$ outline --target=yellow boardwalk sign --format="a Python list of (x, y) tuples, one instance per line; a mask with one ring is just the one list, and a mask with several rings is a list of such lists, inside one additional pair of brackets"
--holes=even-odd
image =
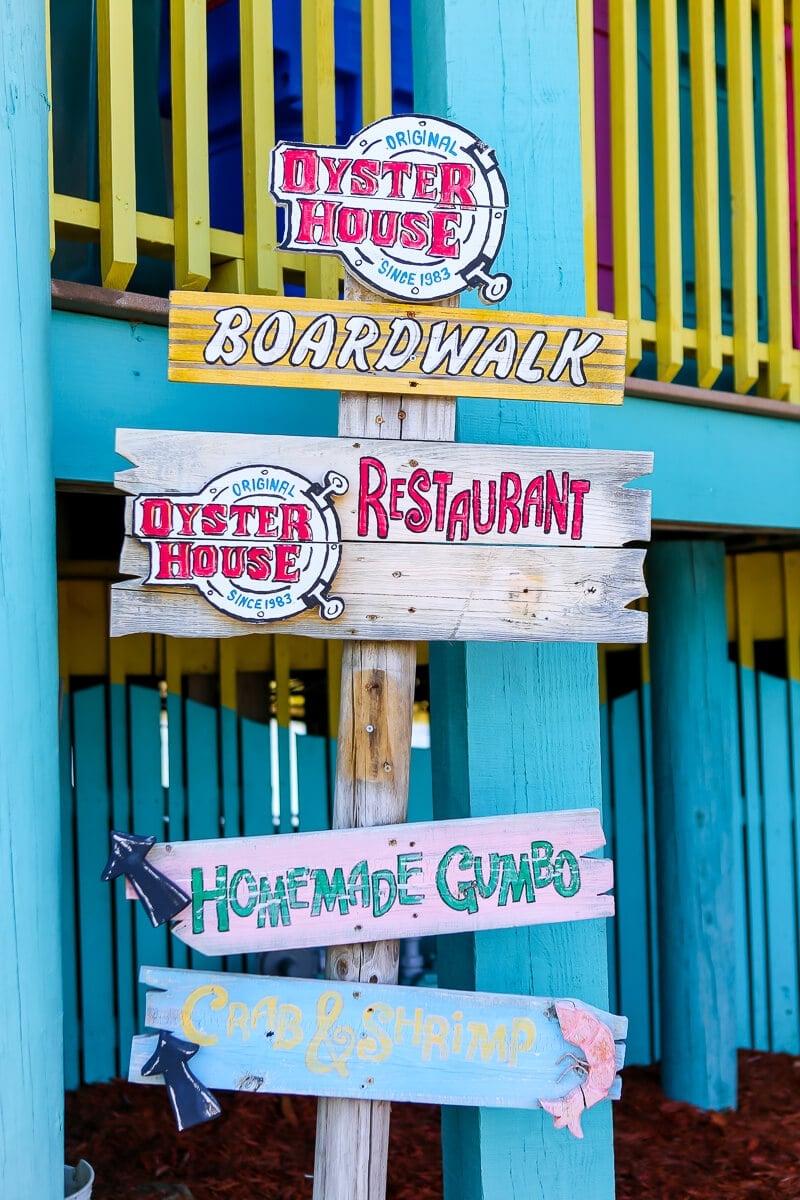
[(175, 381), (357, 390), (368, 389), (414, 396), (450, 395), (609, 404), (622, 403), (625, 369), (626, 323), (602, 318), (553, 317), (496, 311), (296, 298), (172, 292), (170, 303), (169, 340), (169, 379)]

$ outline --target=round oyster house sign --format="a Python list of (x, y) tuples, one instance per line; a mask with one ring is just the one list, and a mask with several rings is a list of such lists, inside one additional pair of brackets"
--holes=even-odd
[(410, 115), (381, 119), (359, 132), (342, 148), (280, 141), (272, 151), (270, 189), (275, 200), (286, 208), (282, 248), (339, 255), (353, 274), (376, 292), (401, 301), (432, 301), (457, 294), (468, 287), (478, 287), (484, 302), (497, 302), (507, 294), (512, 280), (505, 274), (489, 274), (503, 236), (508, 201), (506, 186), (492, 149), (463, 127), (432, 116)]
[(139, 495), (134, 502), (132, 533), (150, 547), (150, 570), (146, 583), (195, 587), (219, 610), (239, 619), (260, 622), (280, 620), (318, 606), (323, 619), (332, 620), (343, 614), (344, 601), (328, 593), (341, 559), (340, 523), (331, 497), (346, 493), (349, 483), (340, 473), (328, 470), (322, 484), (313, 483), (293, 470), (260, 464), (227, 471), (209, 482), (198, 494)]

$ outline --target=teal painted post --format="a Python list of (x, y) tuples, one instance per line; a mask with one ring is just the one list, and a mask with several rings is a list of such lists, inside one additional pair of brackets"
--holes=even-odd
[(0, 1077), (3, 1089), (0, 1153), (3, 1195), (54, 1200), (63, 1194), (63, 1092), (60, 921), (60, 830), (58, 734), (58, 677), (55, 576), (54, 491), (51, 451), (50, 318), (48, 240), (47, 111), (44, 5), (37, 3), (2, 3), (0, 7), (0, 288), (3, 312), (3, 393), (0, 405), (0, 676), (4, 693), (0, 702), (0, 871), (4, 897), (0, 910), (0, 956), (5, 980), (0, 1001)]
[[(584, 311), (576, 14), (575, 5), (547, 0), (487, 4), (485, 0), (414, 0), (415, 109), (453, 118), (493, 145), (509, 188), (510, 212), (499, 267), (513, 277), (507, 307), (524, 311), (577, 315)], [(601, 805), (597, 655), (594, 645), (483, 644), (431, 645), (431, 697), (434, 806), (437, 816), (466, 816)], [(585, 1113), (583, 1142), (562, 1135), (543, 1112), (443, 1109), (444, 1192), (448, 1200), (572, 1200), (577, 1194), (605, 1200), (614, 1196), (611, 1104), (602, 1104)], [(604, 1007), (608, 997), (605, 922), (587, 922), (439, 939), (440, 984), (489, 991), (575, 996)], [(464, 441), (556, 446), (588, 444), (588, 418), (580, 406), (483, 400), (459, 401), (457, 437)]]
[(734, 801), (731, 784), (730, 677), (727, 655), (724, 546), (719, 542), (675, 541), (654, 544), (649, 553), (650, 629), (660, 968), (662, 1084), (668, 1096), (712, 1110), (736, 1106), (735, 948), (733, 871)]

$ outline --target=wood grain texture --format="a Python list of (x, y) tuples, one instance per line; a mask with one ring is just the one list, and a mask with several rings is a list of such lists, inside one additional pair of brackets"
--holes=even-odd
[[(448, 1104), (535, 1108), (541, 1099), (566, 1095), (577, 1084), (575, 1072), (557, 1082), (565, 1067), (557, 1060), (576, 1049), (563, 1038), (549, 998), (353, 984), (143, 967), (139, 981), (156, 990), (148, 991), (146, 1025), (170, 1031), (200, 1045), (191, 1067), (205, 1086), (214, 1089), (358, 1098), (359, 1109), (371, 1102), (359, 1099), (365, 1094), (395, 1100)], [(624, 1063), (627, 1020), (572, 999), (567, 1002), (606, 1024), (615, 1041), (615, 1060), (618, 1071)], [(140, 1071), (156, 1039), (146, 1036), (133, 1038), (129, 1080), (139, 1083), (162, 1083), (162, 1076), (143, 1077)], [(348, 1159), (338, 1164), (345, 1176), (358, 1164), (360, 1144), (353, 1142)], [(350, 1196), (359, 1195), (359, 1179), (351, 1178), (346, 1184)], [(619, 1080), (611, 1093), (619, 1095)]]
[[(486, 534), (477, 534), (471, 521), (471, 538), (495, 544), (617, 546), (650, 539), (650, 492), (624, 486), (652, 471), (653, 453), (643, 452), (456, 444), (409, 438), (408, 413), (387, 397), (371, 400), (377, 411), (368, 411), (366, 396), (348, 402), (347, 428), (360, 421), (370, 433), (337, 438), (298, 438), (258, 435), (195, 433), (162, 430), (118, 429), (116, 451), (137, 465), (116, 474), (115, 487), (131, 494), (199, 494), (209, 481), (228, 470), (260, 464), (285, 466), (314, 482), (322, 482), (327, 471), (334, 470), (349, 480), (348, 492), (334, 500), (343, 542), (373, 540), (379, 537), (375, 510), (387, 515), (386, 541), (442, 542), (462, 535), (431, 524), (421, 532), (410, 531), (405, 521), (389, 518), (389, 484), (380, 489), (377, 460), (389, 478), (407, 481), (414, 471), (444, 471), (453, 476), (446, 493), (448, 500), (461, 491), (478, 489), (480, 520), (491, 518), (490, 486), (500, 496), (502, 475), (510, 485), (515, 477), (521, 481), (522, 497), (530, 481), (550, 474), (560, 495), (563, 474), (590, 484), (582, 499), (580, 527), (571, 519), (575, 501), (570, 497), (568, 529), (560, 531), (555, 517), (534, 520), (536, 509), (531, 505), (529, 520), (517, 529), (511, 514), (502, 524), (495, 518)], [(366, 536), (358, 531), (361, 493), (377, 497), (370, 509)], [(402, 495), (396, 503), (400, 512), (416, 506)], [(126, 533), (132, 532), (129, 506), (126, 515)], [(437, 487), (426, 494), (434, 504)], [(384, 427), (397, 423), (393, 436)], [(380, 434), (380, 446), (373, 443), (373, 434)], [(542, 496), (539, 503), (546, 516), (547, 507)], [(362, 469), (367, 473), (363, 485), (359, 482)]]
[[(652, 680), (653, 760), (655, 790), (657, 874), (661, 883), (658, 899), (661, 972), (662, 1085), (669, 1096), (712, 1110), (736, 1106), (735, 947), (732, 862), (734, 831), (730, 792), (730, 707), (725, 598), (724, 546), (721, 542), (674, 542), (655, 545), (650, 562), (652, 631), (650, 650)], [(663, 881), (681, 879), (678, 888), (666, 888)]]
[[(522, 814), (460, 822), (417, 823), (306, 834), (169, 843), (153, 846), (147, 861), (191, 897), (191, 903), (171, 925), (172, 933), (203, 954), (249, 953), (282, 948), (417, 937), (479, 929), (613, 916), (611, 860), (585, 857), (605, 843), (597, 810), (566, 810), (560, 813)], [(354, 696), (363, 693), (364, 704), (356, 719), (375, 730), (359, 748), (366, 757), (352, 769), (377, 784), (393, 773), (395, 757), (386, 723), (375, 723), (381, 680), (378, 671), (352, 681)]]
[(112, 587), (111, 636), (145, 631), (195, 637), (224, 637), (277, 631), (314, 637), (350, 639), (368, 636), (402, 640), (565, 641), (645, 641), (648, 615), (625, 606), (646, 593), (642, 571), (645, 551), (636, 549), (596, 549), (481, 547), (466, 545), (457, 547), (372, 545), (357, 548), (348, 543), (343, 549), (341, 565), (334, 579), (334, 592), (346, 601), (343, 616), (329, 621), (310, 611), (269, 623), (239, 620), (215, 609), (197, 590), (176, 584), (141, 586), (148, 567), (148, 553), (137, 541), (126, 539), (121, 566), (123, 572), (135, 571), (140, 578), (124, 580)]
[[(58, 739), (59, 693), (56, 617), (55, 526), (52, 463), (52, 384), (50, 347), (48, 201), (48, 113), (44, 5), (0, 4), (0, 79), (2, 86), (0, 133), (0, 218), (5, 235), (0, 271), (4, 318), (4, 393), (0, 443), (0, 592), (0, 662), (5, 686), (0, 711), (0, 866), (4, 883), (4, 900), (0, 914), (0, 952), (6, 971), (0, 1034), (0, 1067), (5, 1089), (0, 1126), (1, 1191), (10, 1197), (63, 1197), (62, 977), (59, 913), (60, 839)], [(46, 902), (31, 882), (41, 880), (51, 895)]]
[[(559, 317), (481, 309), (454, 309), (449, 305), (397, 304), (349, 300), (340, 302), (298, 297), (270, 301), (258, 296), (173, 292), (170, 298), (169, 379), (178, 382), (234, 383), (242, 385), (326, 388), (336, 390), (365, 381), (365, 369), (377, 370), (381, 390), (412, 396), (438, 396), (447, 385), (466, 396), (606, 404), (621, 404), (625, 370), (626, 323), (609, 318)], [(313, 323), (316, 332), (307, 344), (302, 337)], [(329, 341), (319, 320), (330, 323)], [(419, 342), (412, 355), (411, 339)]]

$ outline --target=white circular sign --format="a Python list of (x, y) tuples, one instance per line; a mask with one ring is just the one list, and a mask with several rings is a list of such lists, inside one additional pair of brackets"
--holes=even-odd
[(200, 493), (192, 495), (138, 495), (134, 505), (132, 534), (150, 546), (150, 571), (146, 584), (195, 586), (213, 606), (237, 619), (261, 623), (284, 619), (318, 607), (323, 618), (332, 621), (344, 612), (344, 600), (328, 593), (341, 559), (340, 525), (332, 498), (348, 491), (348, 481), (336, 471), (327, 472), (322, 484), (312, 482), (292, 470), (272, 465), (254, 465), (229, 470), (209, 482)]
[(352, 273), (377, 292), (394, 299), (417, 302), (439, 300), (477, 286), (484, 301), (497, 302), (505, 296), (512, 282), (508, 276), (489, 274), (504, 233), (508, 200), (506, 186), (493, 151), (465, 128), (434, 116), (412, 115), (381, 119), (354, 136), (344, 148), (281, 142), (273, 149), (270, 188), (275, 199), (286, 208), (283, 248), (341, 256)]

